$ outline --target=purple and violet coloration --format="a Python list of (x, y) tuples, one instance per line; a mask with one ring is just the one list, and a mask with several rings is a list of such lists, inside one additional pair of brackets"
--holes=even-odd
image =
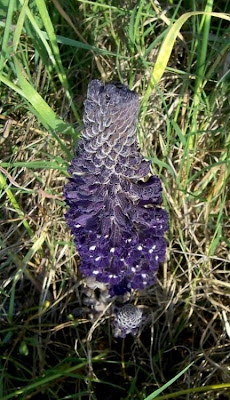
[(160, 180), (157, 176), (152, 176), (146, 181), (142, 180), (150, 174), (150, 163), (144, 159), (138, 150), (136, 132), (139, 100), (136, 92), (119, 83), (112, 83), (104, 84), (98, 80), (93, 80), (88, 87), (87, 98), (84, 103), (85, 108), (83, 117), (84, 129), (82, 136), (78, 143), (76, 155), (69, 169), (71, 177), (64, 190), (64, 195), (69, 208), (66, 215), (67, 222), (71, 229), (81, 260), (80, 270), (84, 277), (95, 277), (96, 281), (108, 284), (110, 296), (119, 296), (131, 291), (131, 289), (143, 289), (153, 283), (160, 263), (164, 261), (166, 242), (163, 236), (168, 226), (168, 217), (167, 212), (159, 207), (162, 200), (161, 194), (162, 188)]
[(127, 334), (131, 334), (135, 336), (137, 332), (143, 321), (143, 317), (141, 309), (138, 308), (132, 304), (126, 304), (115, 313), (114, 327), (113, 332), (114, 337), (125, 338)]

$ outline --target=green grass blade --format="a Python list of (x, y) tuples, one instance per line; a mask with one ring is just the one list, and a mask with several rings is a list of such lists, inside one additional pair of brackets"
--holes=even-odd
[(165, 71), (168, 62), (171, 55), (172, 50), (181, 28), (186, 21), (191, 17), (197, 15), (204, 15), (216, 17), (224, 19), (230, 21), (230, 14), (219, 13), (211, 12), (213, 13), (201, 12), (190, 12), (182, 15), (171, 27), (168, 31), (162, 44), (155, 64), (151, 74), (150, 81), (143, 99), (142, 103), (144, 108), (145, 108), (153, 89), (157, 85)]
[(7, 184), (7, 182), (3, 174), (1, 172), (0, 175), (0, 189), (4, 191), (6, 194), (14, 210), (18, 215), (18, 216), (22, 218), (22, 222), (30, 237), (34, 236), (33, 235), (33, 232), (28, 222), (25, 217), (24, 213), (21, 209), (14, 195), (10, 189)]
[(137, 7), (138, 6), (135, 6), (132, 11), (130, 19), (129, 28), (129, 37), (131, 45), (131, 49), (132, 55), (134, 52), (135, 41), (134, 30), (134, 23), (136, 15)]
[(4, 32), (2, 42), (1, 52), (0, 59), (0, 72), (1, 72), (4, 66), (6, 59), (6, 55), (8, 54), (9, 48), (9, 40), (12, 22), (13, 15), (15, 8), (16, 4), (16, 0), (10, 0), (9, 2), (7, 15)]
[(0, 81), (5, 85), (23, 97), (24, 97), (24, 93), (23, 90), (22, 90), (16, 85), (7, 78), (4, 75), (0, 74)]
[(226, 198), (225, 196), (220, 206), (216, 224), (216, 228), (213, 236), (209, 247), (208, 254), (209, 256), (213, 256), (221, 240), (223, 235), (222, 222), (224, 213), (224, 209), (226, 202)]
[[(62, 83), (66, 93), (66, 95), (70, 102), (70, 105), (77, 120), (79, 117), (77, 111), (74, 105), (68, 88), (66, 75), (62, 65), (57, 44), (56, 40), (55, 35), (51, 35), (51, 39), (52, 41), (50, 46), (38, 25), (36, 20), (33, 15), (28, 6), (25, 6), (25, 11), (28, 18), (33, 28), (38, 36), (41, 40), (48, 54), (48, 56), (53, 65), (57, 72), (60, 82)], [(40, 9), (38, 10), (42, 13), (41, 17), (45, 18), (45, 13), (43, 5), (39, 3)], [(50, 26), (47, 34), (49, 38), (52, 28)], [(23, 7), (24, 4), (23, 0), (19, 0)], [(44, 20), (47, 26), (47, 19)], [(55, 44), (53, 44), (56, 43), (56, 47)]]
[(190, 150), (194, 147), (196, 140), (197, 123), (198, 111), (199, 105), (202, 100), (202, 90), (204, 77), (206, 66), (206, 60), (209, 37), (211, 19), (211, 15), (213, 4), (213, 0), (208, 0), (205, 9), (205, 13), (203, 16), (200, 26), (200, 30), (199, 35), (200, 39), (198, 45), (198, 53), (196, 71), (196, 78), (194, 92), (194, 96), (193, 105), (194, 109), (192, 115), (191, 131), (195, 134), (190, 136), (188, 146)]
[(21, 34), (23, 29), (24, 22), (26, 15), (26, 11), (28, 4), (29, 0), (25, 0), (20, 13), (14, 33), (13, 40), (13, 50), (16, 54), (17, 49), (20, 39)]
[(151, 400), (155, 399), (158, 395), (168, 387), (171, 385), (182, 375), (194, 364), (192, 363), (189, 364), (189, 365), (180, 372), (174, 377), (170, 380), (164, 385), (160, 388), (155, 391), (144, 399), (145, 400)]
[[(80, 370), (87, 365), (88, 361), (86, 360), (78, 364), (65, 369), (61, 368), (60, 369), (55, 371), (55, 369), (46, 372), (46, 374), (42, 377), (35, 380), (30, 384), (25, 387), (18, 389), (11, 393), (1, 398), (3, 399), (0, 400), (6, 400), (14, 398), (20, 395), (21, 394), (25, 395), (25, 394), (34, 389), (36, 389), (45, 385), (62, 377), (67, 375), (80, 369)], [(92, 361), (97, 361), (104, 357), (104, 354), (100, 354), (100, 355), (93, 358)], [(82, 379), (86, 379), (86, 377), (82, 377)], [(90, 379), (89, 376), (88, 379)]]
[(73, 127), (69, 124), (58, 118), (54, 112), (46, 102), (42, 98), (33, 87), (27, 80), (24, 75), (23, 68), (15, 56), (14, 60), (18, 78), (20, 86), (20, 89), (10, 82), (6, 77), (0, 76), (0, 80), (8, 86), (15, 90), (25, 98), (33, 107), (37, 113), (40, 120), (46, 128), (50, 128), (53, 135), (60, 145), (63, 150), (68, 156), (70, 160), (72, 157), (71, 153), (55, 132), (76, 136), (76, 133)]
[[(58, 163), (47, 160), (48, 161), (27, 161), (26, 164), (26, 168), (29, 169), (56, 169), (67, 175), (66, 171), (67, 167), (67, 164), (66, 166), (63, 164), (61, 165)], [(25, 162), (21, 161), (17, 162), (7, 163), (2, 162), (1, 165), (1, 166), (5, 168), (10, 167), (17, 167), (15, 168), (21, 167), (25, 167)]]
[(208, 14), (204, 14), (201, 22), (200, 35), (202, 35), (202, 41), (200, 46), (198, 50), (197, 65), (196, 72), (197, 78), (195, 84), (195, 95), (198, 95), (198, 92), (200, 92), (204, 75), (206, 64), (207, 49), (208, 45), (210, 28), (211, 16), (212, 9), (213, 5), (213, 0), (208, 0), (206, 5), (205, 12)]
[(72, 101), (72, 97), (69, 90), (68, 83), (65, 71), (63, 67), (57, 42), (57, 41), (53, 25), (50, 17), (44, 0), (36, 0), (37, 7), (39, 11), (41, 17), (48, 36), (50, 41), (52, 51), (55, 62), (54, 65), (56, 68), (60, 81), (64, 88), (68, 99), (69, 100), (76, 119), (80, 119), (77, 111)]
[[(119, 53), (112, 52), (108, 50), (94, 46), (91, 45), (86, 43), (83, 43), (79, 41), (60, 35), (56, 35), (57, 44), (58, 43), (59, 43), (63, 45), (70, 46), (75, 48), (88, 50), (100, 54), (112, 56), (123, 59), (128, 59), (130, 58), (126, 56)], [(43, 38), (49, 42), (49, 37), (46, 31), (40, 30), (40, 34)], [(6, 28), (6, 22), (2, 21), (0, 21), (0, 27)], [(27, 33), (25, 29), (23, 28), (26, 34)], [(26, 11), (26, 7), (25, 5), (25, 9)], [(15, 27), (11, 27), (12, 29)], [(28, 14), (28, 9), (27, 12)], [(44, 40), (43, 43), (44, 45)]]
[(162, 400), (175, 399), (178, 397), (179, 397), (191, 394), (208, 392), (209, 391), (218, 391), (223, 390), (230, 388), (230, 382), (227, 382), (227, 383), (211, 385), (204, 386), (200, 387), (196, 387), (184, 390), (182, 390), (166, 395), (161, 396), (156, 398), (156, 400)]

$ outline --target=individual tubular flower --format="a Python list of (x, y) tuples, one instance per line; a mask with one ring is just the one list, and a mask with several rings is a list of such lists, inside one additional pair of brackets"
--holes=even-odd
[(143, 180), (150, 172), (150, 164), (142, 157), (137, 148), (136, 141), (136, 130), (138, 110), (138, 95), (119, 83), (104, 84), (96, 79), (89, 84), (83, 119), (85, 129), (79, 142), (76, 155), (69, 169), (71, 176), (69, 183), (65, 186), (64, 195), (69, 208), (66, 218), (74, 236), (74, 240), (81, 259), (80, 269), (83, 275), (95, 277), (98, 282), (102, 282), (108, 285), (111, 296), (124, 294), (133, 289), (143, 289), (154, 282), (156, 272), (160, 263), (164, 261), (166, 242), (163, 235), (168, 225), (168, 217), (166, 211), (158, 207), (162, 200), (161, 195), (162, 187), (158, 176), (151, 176), (147, 182)]
[(114, 326), (113, 334), (115, 338), (116, 337), (125, 338), (126, 335), (131, 333), (134, 336), (137, 332), (139, 327), (141, 326), (143, 319), (141, 310), (135, 306), (131, 304), (126, 304), (115, 313)]

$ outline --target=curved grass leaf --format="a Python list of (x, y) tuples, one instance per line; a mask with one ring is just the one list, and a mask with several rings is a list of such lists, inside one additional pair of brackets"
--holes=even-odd
[(152, 71), (151, 78), (142, 102), (144, 108), (146, 107), (149, 98), (154, 88), (158, 83), (164, 73), (171, 55), (172, 50), (181, 28), (183, 25), (190, 17), (198, 15), (208, 15), (230, 21), (230, 14), (211, 12), (212, 13), (202, 12), (189, 12), (182, 15), (171, 27), (167, 32), (167, 33), (159, 51), (156, 62)]
[(27, 80), (24, 75), (24, 71), (22, 66), (19, 62), (15, 56), (14, 58), (15, 66), (19, 82), (20, 87), (14, 84), (8, 79), (1, 75), (0, 76), (0, 80), (6, 85), (15, 91), (27, 100), (31, 104), (35, 111), (35, 113), (46, 129), (50, 129), (52, 134), (55, 138), (64, 152), (66, 153), (69, 159), (71, 159), (72, 155), (66, 146), (56, 133), (69, 134), (76, 137), (76, 132), (73, 127), (69, 124), (60, 119), (51, 108), (34, 88)]
[(193, 362), (192, 362), (185, 368), (174, 377), (170, 380), (164, 385), (160, 388), (155, 391), (144, 399), (145, 400), (151, 400), (155, 399), (158, 395), (168, 387), (171, 385), (182, 375), (193, 365)]

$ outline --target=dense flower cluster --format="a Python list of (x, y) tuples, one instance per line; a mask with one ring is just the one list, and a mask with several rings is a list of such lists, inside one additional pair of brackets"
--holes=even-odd
[(67, 222), (71, 228), (78, 251), (81, 258), (81, 271), (84, 276), (94, 276), (98, 282), (102, 282), (108, 285), (111, 296), (124, 294), (132, 289), (143, 289), (153, 283), (159, 265), (164, 259), (166, 244), (163, 235), (167, 228), (168, 220), (166, 211), (160, 208), (162, 187), (158, 177), (153, 176), (146, 182), (142, 181), (150, 172), (150, 163), (144, 160), (137, 148), (136, 141), (136, 129), (138, 109), (138, 95), (119, 83), (104, 84), (96, 79), (89, 84), (83, 119), (84, 125), (84, 131), (78, 144), (77, 153), (69, 170), (71, 177), (64, 190), (65, 199), (70, 208), (66, 215)]
[(115, 313), (114, 327), (113, 336), (123, 338), (128, 334), (136, 335), (138, 329), (142, 323), (143, 319), (141, 310), (135, 306), (131, 304), (126, 304)]

